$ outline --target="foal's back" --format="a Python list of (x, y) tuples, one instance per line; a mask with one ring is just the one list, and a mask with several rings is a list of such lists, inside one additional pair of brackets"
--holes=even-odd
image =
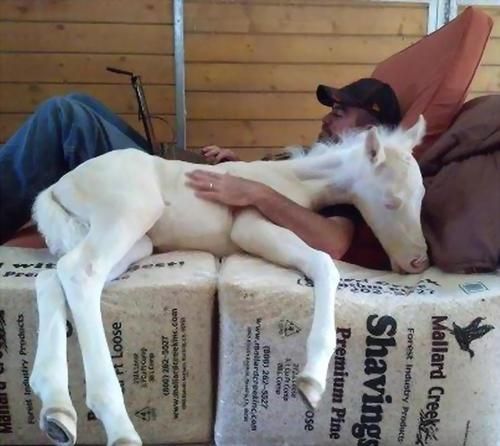
[(201, 167), (204, 169), (222, 174), (227, 173), (263, 183), (279, 191), (305, 206), (310, 204), (307, 194), (296, 177), (284, 164), (265, 162), (229, 162), (213, 166), (200, 166), (180, 161), (170, 161), (156, 158), (158, 179), (161, 183), (162, 194), (165, 205), (162, 215), (148, 233), (156, 247), (162, 251), (167, 251), (179, 249), (192, 249), (209, 251), (218, 256), (225, 256), (241, 250), (231, 241), (231, 231), (234, 219), (234, 214), (232, 210), (225, 206), (205, 200), (197, 198), (191, 189), (185, 186), (185, 173)]
[[(304, 205), (308, 205), (307, 195), (302, 189), (296, 178), (282, 163), (257, 162), (253, 163), (237, 162), (226, 163), (215, 166), (200, 166), (186, 162), (160, 159), (135, 149), (113, 151), (88, 161), (68, 173), (41, 195), (48, 196), (67, 214), (64, 219), (51, 218), (47, 224), (40, 224), (48, 210), (47, 199), (40, 199), (35, 206), (35, 216), (41, 231), (47, 237), (50, 249), (60, 254), (66, 252), (77, 244), (95, 221), (107, 218), (111, 221), (120, 218), (127, 221), (135, 221), (150, 213), (151, 209), (159, 209), (154, 223), (146, 233), (159, 251), (182, 249), (206, 250), (220, 256), (228, 255), (239, 250), (230, 237), (234, 216), (232, 211), (225, 206), (197, 198), (186, 185), (185, 173), (201, 167), (219, 173), (229, 173), (265, 183)], [(67, 232), (67, 226), (77, 227), (78, 231)], [(67, 238), (62, 243), (58, 239)]]

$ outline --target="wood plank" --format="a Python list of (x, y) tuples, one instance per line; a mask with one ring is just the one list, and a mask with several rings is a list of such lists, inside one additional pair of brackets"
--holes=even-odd
[[(9, 137), (13, 135), (26, 120), (31, 115), (27, 114), (0, 114), (0, 143), (5, 143)], [(168, 120), (173, 125), (169, 126), (161, 121), (155, 120), (154, 122), (155, 130), (158, 140), (162, 142), (170, 142), (174, 141), (174, 136), (173, 127), (175, 124), (175, 117), (172, 115), (162, 115), (163, 118)], [(136, 114), (121, 114), (120, 116), (130, 125), (143, 135), (144, 133), (142, 123), (138, 121)]]
[(500, 65), (500, 38), (490, 38), (483, 56), (482, 63), (484, 65)]
[(468, 94), (467, 99), (468, 100), (469, 100), (477, 97), (491, 95), (495, 95), (500, 94), (499, 92), (478, 91), (477, 91), (472, 91)]
[[(236, 150), (252, 147), (259, 149), (265, 147), (276, 147), (282, 149), (287, 145), (300, 144), (307, 145), (316, 139), (320, 125), (320, 121), (278, 121), (187, 121), (187, 143), (189, 147), (199, 149), (204, 146), (212, 144)], [(30, 116), (30, 114), (0, 114), (0, 143), (5, 142), (22, 124)], [(159, 140), (163, 142), (174, 142), (175, 124), (175, 117), (171, 115), (161, 115), (170, 125), (159, 120), (154, 120), (155, 132)], [(123, 119), (143, 135), (143, 129), (142, 124), (135, 114), (119, 114)]]
[[(208, 3), (208, 2), (225, 4), (240, 3), (247, 5), (251, 4), (274, 5), (286, 6), (293, 5), (302, 5), (306, 4), (308, 5), (325, 6), (334, 5), (364, 8), (372, 6), (375, 0), (185, 0), (185, 3)], [(376, 0), (378, 5), (382, 7), (392, 7), (396, 4), (391, 0), (383, 1)], [(404, 1), (396, 3), (399, 8), (411, 8), (415, 5), (411, 3), (406, 3)], [(415, 3), (421, 3), (427, 0), (415, 0)]]
[(479, 67), (476, 73), (470, 88), (472, 90), (478, 91), (493, 92), (500, 92), (500, 65), (491, 66), (485, 65)]
[[(215, 62), (259, 62), (278, 63), (282, 62), (337, 63), (377, 63), (419, 39), (403, 36), (380, 36), (375, 39), (364, 36), (340, 36), (333, 38), (329, 36), (273, 35), (243, 35), (235, 39), (234, 35), (214, 34), (187, 34), (186, 39), (186, 62), (210, 61)], [(0, 29), (0, 51), (38, 52), (42, 53), (53, 52), (118, 53), (129, 54), (172, 54), (172, 27), (168, 25), (122, 25), (34, 23), (3, 23)]]
[[(254, 156), (244, 159), (257, 159), (267, 153), (269, 147), (276, 147), (276, 151), (283, 150), (283, 147), (301, 139), (298, 143), (307, 145), (314, 139), (317, 132), (318, 122), (297, 122), (292, 125), (286, 122), (276, 121), (268, 123), (256, 122), (238, 122), (210, 121), (211, 129), (205, 122), (188, 122), (188, 136), (187, 141), (190, 148), (199, 149), (205, 145), (214, 144), (233, 149), (238, 152), (243, 151), (254, 150)], [(5, 142), (22, 124), (30, 116), (27, 114), (0, 114), (0, 143)], [(174, 139), (172, 128), (160, 121), (155, 121), (155, 131), (160, 141), (171, 143)], [(137, 116), (133, 114), (120, 114), (122, 118), (142, 134), (143, 130), (142, 124), (137, 120)], [(162, 116), (173, 123), (175, 119), (171, 114)], [(239, 131), (243, 131), (242, 135), (237, 135)], [(263, 153), (258, 151), (265, 147)]]
[(321, 121), (319, 119), (306, 121), (284, 121), (280, 120), (264, 121), (239, 120), (235, 121), (222, 121), (214, 120), (204, 121), (188, 120), (187, 125), (187, 146), (200, 148), (207, 145), (213, 144), (228, 148), (247, 147), (282, 147), (295, 144), (308, 145), (315, 141), (321, 128)]
[(213, 120), (226, 119), (265, 119), (269, 120), (276, 119), (284, 120), (295, 119), (320, 119), (330, 110), (316, 100), (315, 91), (309, 93), (253, 93), (197, 92), (187, 93), (186, 99), (188, 114), (188, 119), (209, 119)]
[(362, 36), (338, 36), (333, 38), (329, 36), (279, 35), (245, 35), (239, 36), (219, 34), (187, 34), (185, 44), (186, 62), (246, 62), (287, 63), (291, 62), (314, 63), (352, 63), (375, 64), (415, 42), (418, 38), (399, 36), (380, 36), (373, 38)]
[(76, 83), (82, 82), (101, 83), (130, 83), (129, 78), (111, 73), (105, 70), (107, 66), (120, 68), (140, 74), (144, 83), (155, 84), (174, 84), (174, 65), (173, 56), (157, 55), (148, 56), (136, 55), (68, 54), (61, 53), (49, 54), (0, 53), (0, 82), (50, 82), (55, 83), (59, 82)]
[(219, 3), (218, 2), (187, 2), (185, 6), (185, 28), (187, 32), (208, 32), (253, 33), (318, 34), (337, 35), (348, 34), (371, 35), (417, 35), (422, 36), (426, 34), (427, 20), (427, 5), (414, 5), (410, 8), (401, 8), (397, 5), (383, 7), (373, 3), (362, 8), (350, 5), (311, 5), (306, 3), (299, 5), (263, 5), (248, 3)]
[(492, 18), (494, 23), (491, 35), (493, 37), (499, 38), (500, 36), (500, 5), (496, 7), (481, 7), (482, 10)]
[[(135, 113), (137, 109), (135, 94), (132, 88), (128, 85), (62, 84), (0, 84), (0, 113), (28, 113), (32, 111), (43, 101), (51, 97), (76, 92), (85, 93), (97, 98), (117, 113)], [(170, 86), (150, 86), (145, 89), (151, 113), (162, 114), (169, 114), (174, 112), (174, 88)]]
[(326, 64), (251, 64), (244, 63), (240, 64), (206, 63), (187, 63), (186, 68), (186, 87), (188, 91), (196, 90), (223, 91), (306, 91), (314, 90), (319, 83), (344, 85), (358, 78), (370, 76), (374, 69), (374, 65)]
[(159, 23), (167, 23), (172, 24), (172, 0), (86, 0), (82, 1), (68, 0), (45, 0), (41, 1), (25, 0), (1, 0), (0, 5), (0, 17), (5, 20), (21, 21), (25, 20), (34, 21), (59, 21), (82, 22), (110, 22)]
[(54, 52), (118, 53), (129, 54), (173, 54), (173, 38), (171, 25), (110, 24), (43, 23), (23, 23), (3, 22), (0, 27), (0, 51), (18, 52), (37, 52), (41, 53)]
[[(254, 93), (196, 92), (188, 94), (187, 103), (188, 114), (190, 119), (319, 119), (329, 110), (318, 103), (313, 92), (309, 93)], [(11, 84), (5, 83), (0, 85), (0, 113), (26, 113), (30, 112), (43, 101), (54, 96), (68, 94), (72, 92), (82, 92), (95, 97), (107, 105), (117, 113), (133, 113), (136, 109), (136, 101), (132, 88), (126, 85), (76, 84)], [(174, 112), (174, 88), (169, 86), (146, 86), (146, 93), (151, 112), (158, 114)]]
[[(495, 7), (496, 6), (490, 6), (490, 7), (478, 5), (473, 7), (480, 9), (490, 16), (493, 20), (494, 25), (491, 33), (491, 37), (500, 37), (500, 5)], [(465, 8), (465, 6), (460, 6), (458, 10), (460, 14)]]
[[(87, 54), (67, 54), (63, 53), (49, 54), (0, 53), (0, 82), (58, 82), (79, 83), (83, 82), (100, 83), (128, 83), (128, 77), (115, 75), (106, 71), (106, 66), (118, 67), (141, 74), (143, 81), (152, 84), (174, 84), (174, 64), (172, 56), (111, 55)], [(340, 86), (361, 77), (369, 76), (375, 65), (279, 64), (215, 64), (207, 63), (190, 63), (186, 65), (186, 84), (188, 90), (249, 91), (307, 91), (315, 88), (318, 83), (334, 83)]]
[[(188, 104), (189, 117), (193, 119), (276, 119), (281, 123), (264, 121), (252, 123), (227, 121), (227, 125), (217, 124), (211, 129), (212, 121), (199, 121), (194, 124), (188, 120), (191, 138), (196, 136), (195, 142), (201, 145), (215, 143), (221, 138), (219, 144), (234, 145), (282, 145), (297, 143), (308, 144), (316, 135), (320, 126), (320, 119), (329, 110), (317, 102), (312, 93), (288, 94), (214, 94), (213, 96), (224, 97), (215, 103), (208, 99), (206, 93), (196, 93)], [(14, 112), (19, 113), (31, 111), (44, 100), (55, 95), (65, 94), (75, 90), (84, 91), (102, 101), (117, 113), (131, 113), (137, 109), (133, 92), (126, 85), (91, 85), (82, 86), (44, 84), (40, 85), (22, 84), (7, 85), (3, 84), (0, 90), (0, 112), (5, 113)], [(173, 113), (173, 91), (167, 87), (150, 87), (148, 98), (153, 113)], [(299, 123), (285, 119), (311, 119), (313, 122)], [(294, 135), (291, 139), (284, 138), (286, 134)]]

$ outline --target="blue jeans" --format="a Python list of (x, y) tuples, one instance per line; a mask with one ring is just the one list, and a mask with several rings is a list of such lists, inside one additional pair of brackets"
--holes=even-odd
[(15, 234), (13, 233), (30, 219), (32, 205), (37, 194), (57, 181), (66, 173), (87, 160), (113, 150), (133, 147), (149, 152), (149, 146), (146, 140), (126, 123), (94, 98), (81, 94), (71, 94), (67, 96), (52, 98), (42, 104), (35, 112), (7, 142), (0, 150), (0, 244)]

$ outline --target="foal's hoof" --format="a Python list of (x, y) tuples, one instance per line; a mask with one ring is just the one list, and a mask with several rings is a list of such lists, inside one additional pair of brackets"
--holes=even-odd
[(76, 442), (77, 421), (75, 415), (69, 410), (58, 408), (50, 408), (43, 412), (41, 423), (41, 427), (53, 444), (60, 446), (73, 446)]
[(297, 378), (297, 386), (300, 394), (304, 402), (312, 409), (316, 409), (321, 399), (324, 389), (317, 380), (309, 376), (306, 376), (299, 374)]
[(121, 438), (112, 443), (112, 446), (142, 446), (142, 441), (138, 440), (123, 438)]

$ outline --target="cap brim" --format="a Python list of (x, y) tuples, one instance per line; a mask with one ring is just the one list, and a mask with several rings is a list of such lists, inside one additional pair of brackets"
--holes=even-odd
[(317, 88), (316, 95), (319, 102), (323, 105), (328, 107), (332, 107), (334, 103), (350, 104), (352, 101), (348, 96), (338, 89), (324, 85), (319, 85)]

